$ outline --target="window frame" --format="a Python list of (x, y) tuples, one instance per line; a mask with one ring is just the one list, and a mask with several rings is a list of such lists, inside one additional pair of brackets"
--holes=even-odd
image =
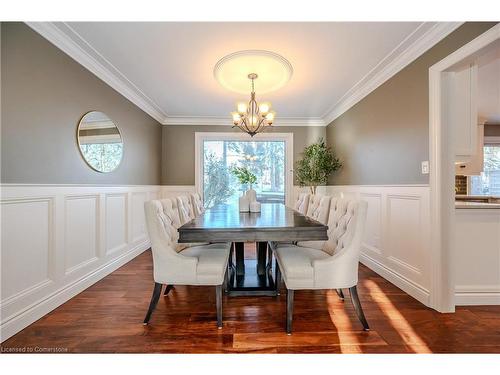
[[(500, 136), (485, 136), (484, 139), (483, 146), (482, 146), (484, 150), (484, 147), (492, 145), (493, 146), (499, 146), (500, 148)], [(472, 176), (467, 176), (467, 195), (470, 195), (470, 192), (472, 192)]]
[(285, 205), (292, 206), (293, 190), (293, 133), (259, 133), (251, 138), (247, 133), (227, 132), (195, 132), (195, 188), (204, 202), (203, 191), (203, 149), (204, 141), (283, 141), (285, 144)]

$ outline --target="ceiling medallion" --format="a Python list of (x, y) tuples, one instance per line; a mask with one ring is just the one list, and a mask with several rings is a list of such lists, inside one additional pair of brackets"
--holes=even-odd
[(222, 86), (229, 90), (239, 93), (248, 93), (248, 79), (251, 79), (251, 93), (249, 102), (239, 102), (237, 105), (237, 111), (231, 113), (234, 126), (239, 128), (253, 137), (256, 134), (263, 131), (266, 127), (271, 126), (275, 117), (275, 112), (271, 110), (271, 103), (262, 103), (258, 104), (255, 98), (255, 81), (258, 77), (259, 93), (265, 93), (274, 91), (284, 86), (290, 79), (293, 73), (293, 69), (289, 61), (280, 55), (273, 52), (261, 50), (246, 50), (233, 53), (224, 57), (218, 61), (214, 68), (214, 77)]
[(261, 94), (275, 91), (285, 85), (291, 79), (293, 72), (293, 68), (289, 61), (279, 54), (270, 51), (260, 50), (245, 50), (232, 53), (220, 59), (216, 64), (214, 68), (214, 77), (223, 87), (231, 91), (243, 94), (248, 92), (248, 75), (254, 73), (259, 75), (259, 91)]

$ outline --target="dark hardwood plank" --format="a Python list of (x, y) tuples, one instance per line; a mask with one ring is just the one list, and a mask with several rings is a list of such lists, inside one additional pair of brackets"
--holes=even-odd
[[(147, 251), (3, 343), (2, 349), (25, 347), (62, 348), (62, 352), (79, 353), (431, 353), (500, 353), (500, 306), (479, 306), (461, 307), (453, 314), (441, 314), (426, 307), (364, 266), (360, 266), (359, 296), (371, 328), (371, 332), (363, 332), (347, 294), (345, 301), (341, 301), (335, 291), (295, 291), (294, 332), (291, 337), (284, 333), (286, 293), (276, 297), (224, 297), (224, 327), (219, 331), (216, 326), (215, 295), (213, 287), (176, 286), (166, 297), (162, 295), (148, 326), (143, 326), (142, 321), (151, 297), (152, 273), (151, 253)], [(255, 244), (246, 243), (245, 256), (256, 257)]]

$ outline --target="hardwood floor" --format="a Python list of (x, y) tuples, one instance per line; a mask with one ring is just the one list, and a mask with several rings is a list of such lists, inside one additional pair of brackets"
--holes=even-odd
[(57, 348), (63, 352), (90, 353), (132, 353), (136, 352), (159, 353), (245, 353), (249, 352), (280, 353), (500, 353), (500, 306), (458, 308), (456, 314), (440, 314), (426, 307), (364, 266), (360, 266), (359, 295), (372, 331), (363, 333), (348, 295), (343, 303), (333, 291), (296, 291), (295, 296), (294, 333), (289, 337), (284, 332), (286, 294), (276, 297), (224, 297), (224, 327), (219, 331), (216, 326), (215, 288), (177, 286), (166, 297), (162, 296), (148, 326), (142, 325), (153, 288), (151, 252), (147, 251), (11, 338), (2, 344), (3, 351), (16, 347), (39, 347), (42, 352)]

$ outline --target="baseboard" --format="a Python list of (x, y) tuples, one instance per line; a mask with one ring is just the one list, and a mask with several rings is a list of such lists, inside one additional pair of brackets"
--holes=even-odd
[(455, 292), (455, 306), (463, 306), (486, 305), (500, 305), (500, 292), (488, 292), (484, 293), (474, 292)]
[(500, 285), (457, 285), (455, 292), (455, 305), (458, 306), (491, 305), (500, 305)]
[(0, 342), (3, 342), (56, 308), (83, 291), (98, 281), (122, 266), (149, 248), (150, 246), (149, 240), (143, 242), (117, 258), (113, 259), (96, 270), (75, 281), (68, 285), (64, 286), (50, 295), (29, 306), (2, 324), (0, 328)]
[(365, 254), (360, 254), (360, 262), (396, 286), (428, 307), (430, 303), (430, 296), (429, 291), (391, 269), (390, 269), (381, 263)]

